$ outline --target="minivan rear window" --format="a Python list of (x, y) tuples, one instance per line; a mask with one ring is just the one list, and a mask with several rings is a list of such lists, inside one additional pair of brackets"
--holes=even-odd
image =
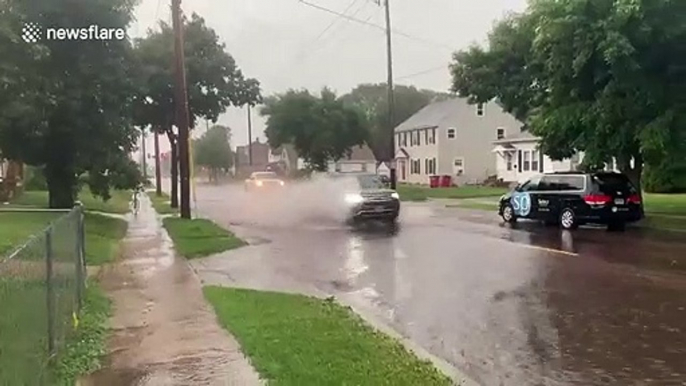
[(584, 176), (546, 175), (542, 179), (539, 190), (544, 191), (579, 191), (584, 189)]
[(629, 191), (635, 194), (635, 189), (626, 175), (617, 173), (605, 173), (601, 174), (594, 175), (594, 182), (599, 186), (600, 190), (604, 192), (611, 191)]

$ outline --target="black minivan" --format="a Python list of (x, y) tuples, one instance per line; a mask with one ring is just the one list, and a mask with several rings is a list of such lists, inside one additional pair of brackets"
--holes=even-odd
[(507, 222), (513, 223), (519, 218), (539, 220), (551, 225), (558, 224), (565, 229), (574, 229), (581, 225), (589, 223), (607, 225), (609, 230), (624, 230), (626, 224), (640, 220), (642, 215), (640, 195), (625, 174), (610, 172), (586, 173), (574, 172), (540, 174), (520, 184), (512, 191), (501, 197), (499, 205), (499, 215)]

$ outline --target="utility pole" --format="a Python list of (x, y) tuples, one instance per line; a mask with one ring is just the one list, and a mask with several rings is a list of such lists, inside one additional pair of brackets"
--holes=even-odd
[(251, 107), (248, 103), (247, 107), (248, 121), (248, 145), (249, 165), (251, 166), (253, 165), (252, 148), (252, 133), (251, 112)]
[(159, 143), (158, 130), (154, 130), (154, 140), (155, 162), (155, 172), (156, 192), (156, 196), (161, 197), (162, 196), (161, 177), (161, 166), (159, 148)]
[(142, 161), (143, 177), (144, 181), (147, 181), (148, 177), (147, 172), (147, 161), (146, 140), (146, 135), (145, 128), (141, 128), (142, 134), (142, 154), (143, 156)]
[(178, 147), (180, 183), (180, 214), (182, 218), (191, 219), (190, 194), (189, 140), (189, 115), (186, 80), (184, 50), (183, 29), (183, 23), (181, 13), (181, 0), (172, 0), (172, 12), (174, 36), (175, 70), (175, 91), (176, 125), (179, 131), (178, 138)]
[(388, 155), (390, 174), (391, 189), (396, 189), (397, 179), (395, 155), (395, 140), (394, 125), (395, 107), (394, 94), (393, 71), (392, 42), (392, 37), (390, 10), (390, 0), (385, 0), (385, 5), (386, 35), (387, 55), (387, 62), (388, 114), (388, 138), (389, 142)]

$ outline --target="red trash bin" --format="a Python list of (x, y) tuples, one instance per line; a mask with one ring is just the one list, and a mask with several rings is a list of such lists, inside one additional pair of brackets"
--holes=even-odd
[(440, 181), (440, 186), (443, 187), (451, 187), (452, 185), (452, 179), (450, 175), (442, 175)]
[(435, 188), (439, 187), (440, 179), (440, 177), (438, 176), (430, 176), (429, 179), (430, 184), (430, 188)]

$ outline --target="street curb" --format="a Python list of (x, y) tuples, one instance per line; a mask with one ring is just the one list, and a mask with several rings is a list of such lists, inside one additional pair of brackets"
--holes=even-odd
[(349, 307), (366, 322), (369, 323), (372, 327), (394, 339), (398, 340), (407, 350), (413, 353), (419, 358), (430, 362), (441, 372), (450, 378), (455, 386), (482, 386), (446, 361), (430, 353), (426, 350), (410, 339), (403, 336), (394, 329), (370, 313), (354, 305), (349, 301), (344, 298), (348, 297), (345, 294), (341, 296), (336, 296), (332, 295), (336, 300), (340, 301), (342, 305)]

